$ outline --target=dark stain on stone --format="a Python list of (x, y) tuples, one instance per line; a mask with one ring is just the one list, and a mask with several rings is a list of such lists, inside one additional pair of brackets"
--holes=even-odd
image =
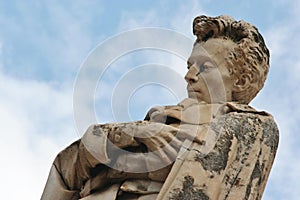
[(240, 178), (238, 178), (239, 175), (241, 171), (241, 169), (234, 168), (236, 169), (233, 170), (237, 173), (233, 174), (229, 174), (231, 175), (226, 174), (225, 178), (226, 182), (225, 183), (227, 188), (228, 188), (226, 192), (226, 194), (224, 198), (224, 200), (226, 200), (228, 197), (233, 187), (237, 187), (241, 186), (240, 183)]
[(193, 186), (194, 182), (194, 178), (191, 176), (186, 176), (185, 175), (182, 189), (175, 189), (170, 199), (173, 200), (209, 200), (209, 197), (204, 193), (202, 189), (196, 188), (197, 187)]
[(92, 133), (95, 135), (100, 136), (102, 135), (101, 126), (103, 125), (94, 125)]
[(278, 128), (276, 124), (273, 120), (269, 119), (263, 125), (263, 132), (264, 144), (270, 147), (271, 149), (271, 153), (275, 153), (277, 149), (279, 140), (279, 133)]
[(240, 187), (240, 178), (236, 179), (236, 181), (234, 183), (234, 185), (238, 187), (239, 185)]
[(258, 160), (255, 165), (254, 169), (252, 173), (251, 178), (252, 179), (260, 178), (261, 176), (261, 172), (259, 162)]
[[(205, 170), (218, 173), (226, 168), (229, 154), (233, 138), (235, 138), (239, 141), (236, 154), (236, 161), (249, 168), (249, 163), (247, 161), (250, 151), (256, 143), (258, 139), (271, 148), (271, 153), (276, 153), (279, 137), (277, 125), (271, 117), (267, 116), (258, 117), (256, 113), (230, 113), (226, 114), (221, 124), (216, 123), (211, 126), (212, 130), (214, 130), (217, 141), (210, 153), (204, 154), (199, 153), (195, 156), (195, 160), (199, 162)], [(253, 180), (257, 180), (256, 184), (259, 188), (264, 178), (262, 172), (264, 168), (264, 163), (260, 164), (259, 160), (257, 160), (251, 175), (249, 182), (246, 186), (246, 191), (244, 199), (248, 199), (251, 193), (251, 189), (255, 187)], [(235, 170), (233, 177), (227, 177), (227, 181), (230, 187), (236, 186), (236, 187), (240, 186), (240, 180), (237, 178), (241, 168)], [(262, 152), (260, 151), (257, 157), (260, 157)], [(262, 134), (262, 138), (257, 138)]]
[(251, 148), (251, 145), (255, 142), (256, 138), (256, 134), (258, 133), (256, 127), (256, 125), (258, 125), (261, 123), (259, 119), (253, 114), (249, 114), (245, 115), (244, 114), (240, 114), (240, 115), (234, 117), (227, 123), (231, 123), (230, 124), (228, 128), (229, 130), (233, 131), (233, 133), (238, 140), (239, 141), (243, 142), (247, 148), (247, 149)]
[(251, 175), (250, 180), (248, 184), (246, 189), (246, 193), (244, 199), (248, 199), (250, 195), (251, 191), (251, 189), (253, 186), (253, 180), (258, 178), (259, 179), (257, 184), (260, 185), (261, 183), (261, 170), (260, 166), (261, 167), (258, 160), (257, 161)]
[(214, 131), (218, 139), (213, 150), (206, 155), (199, 153), (195, 156), (195, 161), (197, 161), (201, 163), (202, 167), (206, 170), (220, 173), (221, 170), (224, 170), (227, 164), (228, 156), (232, 142), (233, 136), (232, 134), (227, 134), (227, 133), (219, 135), (219, 132), (223, 130), (222, 129), (226, 123), (227, 118), (223, 118), (219, 121), (214, 123), (212, 123), (211, 127)]
[(224, 170), (227, 164), (228, 154), (230, 145), (223, 146), (226, 148), (224, 151), (216, 152), (211, 152), (208, 154), (204, 156), (200, 152), (197, 156), (196, 154), (195, 160), (201, 163), (201, 164), (205, 170), (213, 171), (215, 172), (219, 172), (222, 170)]

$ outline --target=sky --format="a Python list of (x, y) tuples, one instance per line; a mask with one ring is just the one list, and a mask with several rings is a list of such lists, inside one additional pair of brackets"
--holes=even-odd
[[(280, 141), (277, 155), (262, 199), (298, 199), (300, 195), (299, 185), (300, 175), (299, 143), (300, 99), (300, 57), (298, 49), (300, 38), (296, 36), (300, 31), (300, 23), (299, 16), (300, 2), (295, 0), (262, 1), (258, 0), (246, 1), (233, 0), (223, 1), (211, 0), (195, 1), (166, 0), (156, 1), (145, 0), (109, 1), (37, 1), (31, 0), (22, 2), (0, 0), (0, 124), (1, 180), (2, 199), (39, 199), (43, 190), (52, 163), (58, 152), (79, 138), (88, 123), (106, 123), (111, 122), (141, 120), (152, 105), (174, 105), (186, 94), (173, 88), (181, 88), (186, 67), (185, 53), (176, 56), (176, 52), (167, 52), (159, 48), (138, 50), (116, 57), (99, 79), (99, 72), (89, 76), (97, 78), (92, 93), (93, 100), (82, 103), (76, 99), (76, 84), (80, 78), (81, 70), (94, 51), (100, 48), (100, 52), (105, 59), (120, 49), (129, 47), (131, 41), (141, 41), (138, 36), (115, 46), (111, 51), (101, 52), (101, 45), (127, 33), (135, 33), (148, 27), (156, 28), (163, 32), (168, 30), (191, 42), (195, 39), (192, 33), (191, 24), (194, 17), (204, 14), (214, 16), (225, 14), (230, 15), (237, 20), (244, 20), (257, 26), (271, 52), (271, 67), (265, 86), (256, 98), (250, 104), (259, 110), (265, 110), (273, 115), (280, 131)], [(85, 103), (93, 107), (94, 117), (79, 126), (77, 122), (88, 118)], [(152, 84), (135, 81), (146, 77), (152, 77)], [(171, 38), (157, 45), (176, 44)], [(150, 41), (161, 41), (154, 34)], [(80, 90), (79, 96), (92, 95)], [(166, 73), (168, 82), (164, 83)], [(149, 66), (150, 72), (143, 66)], [(125, 93), (129, 87), (131, 93)], [(76, 112), (80, 117), (76, 119)]]

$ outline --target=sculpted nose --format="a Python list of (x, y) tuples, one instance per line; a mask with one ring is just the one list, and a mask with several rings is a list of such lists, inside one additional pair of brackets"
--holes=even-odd
[(198, 80), (198, 73), (195, 67), (190, 67), (186, 75), (185, 74), (185, 79), (188, 83), (193, 82), (197, 82)]

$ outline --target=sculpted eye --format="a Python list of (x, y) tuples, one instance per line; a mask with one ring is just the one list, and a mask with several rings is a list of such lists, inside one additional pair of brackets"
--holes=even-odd
[(203, 72), (207, 71), (212, 68), (215, 68), (216, 67), (212, 62), (208, 61), (206, 62), (204, 62), (200, 67), (200, 73)]

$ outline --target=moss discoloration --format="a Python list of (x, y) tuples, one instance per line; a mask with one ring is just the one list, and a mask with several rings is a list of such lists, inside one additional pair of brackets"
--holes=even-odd
[[(217, 137), (217, 141), (212, 151), (206, 155), (199, 153), (195, 158), (196, 161), (200, 162), (204, 169), (207, 170), (219, 173), (226, 168), (228, 158), (232, 141), (234, 137), (244, 145), (242, 149), (239, 145), (238, 150), (239, 155), (244, 147), (246, 150), (251, 148), (254, 143), (256, 139), (256, 134), (258, 133), (257, 129), (261, 122), (254, 114), (240, 114), (239, 115), (231, 114), (227, 114), (224, 119), (223, 117), (217, 122), (212, 123), (212, 129)], [(219, 131), (225, 131), (225, 133), (220, 135)], [(245, 158), (248, 155), (244, 155)]]
[(213, 151), (212, 151), (206, 155), (201, 154), (203, 153), (198, 153), (195, 158), (196, 161), (200, 162), (204, 169), (209, 171), (218, 172), (218, 173), (226, 167), (228, 158), (228, 154), (230, 150), (231, 142), (231, 137), (228, 135), (223, 135), (219, 138), (219, 142), (216, 145)]
[(257, 161), (254, 168), (250, 178), (249, 182), (247, 186), (245, 195), (244, 199), (248, 199), (250, 195), (251, 191), (251, 189), (253, 186), (253, 180), (255, 179), (259, 179), (257, 184), (260, 185), (261, 183), (262, 174), (261, 171), (261, 166), (259, 162)]
[[(278, 130), (274, 121), (269, 117), (260, 117), (256, 114), (248, 113), (229, 113), (221, 120), (212, 124), (212, 130), (214, 130), (217, 141), (212, 151), (206, 155), (199, 153), (196, 155), (195, 160), (201, 163), (204, 170), (207, 170), (211, 172), (220, 174), (222, 169), (223, 170), (227, 168), (229, 155), (234, 137), (238, 142), (235, 161), (240, 164), (233, 167), (230, 173), (225, 175), (225, 183), (228, 188), (228, 193), (224, 196), (228, 196), (232, 187), (240, 187), (238, 176), (243, 167), (249, 167), (249, 160), (248, 162), (249, 152), (255, 147), (253, 146), (258, 144), (257, 137), (261, 137), (260, 142), (264, 142), (264, 144), (271, 148), (272, 153), (277, 150), (278, 140)], [(259, 180), (256, 184), (260, 185), (262, 181), (262, 174), (263, 166), (257, 160), (249, 181), (246, 187), (245, 199), (248, 199), (251, 192), (251, 188), (253, 187), (253, 180)], [(258, 159), (261, 155), (261, 149), (258, 155)], [(217, 132), (219, 131), (223, 134)]]
[(277, 150), (279, 139), (279, 132), (278, 128), (276, 124), (273, 120), (269, 119), (263, 125), (263, 135), (265, 142), (263, 143), (271, 148), (271, 152), (273, 153)]
[(176, 189), (172, 195), (170, 199), (173, 200), (209, 200), (209, 198), (204, 192), (202, 189), (196, 188), (197, 187), (193, 185), (194, 183), (194, 178), (191, 176), (186, 176), (185, 175), (182, 189)]
[(208, 171), (220, 173), (221, 170), (224, 170), (227, 164), (228, 156), (232, 142), (233, 137), (231, 133), (219, 134), (223, 131), (225, 122), (226, 122), (226, 116), (222, 117), (221, 117), (217, 120), (215, 120), (211, 123), (210, 128), (212, 129), (217, 142), (216, 143), (212, 151), (207, 154), (202, 154), (201, 152), (196, 155), (195, 160), (196, 161), (200, 162), (203, 168)]

